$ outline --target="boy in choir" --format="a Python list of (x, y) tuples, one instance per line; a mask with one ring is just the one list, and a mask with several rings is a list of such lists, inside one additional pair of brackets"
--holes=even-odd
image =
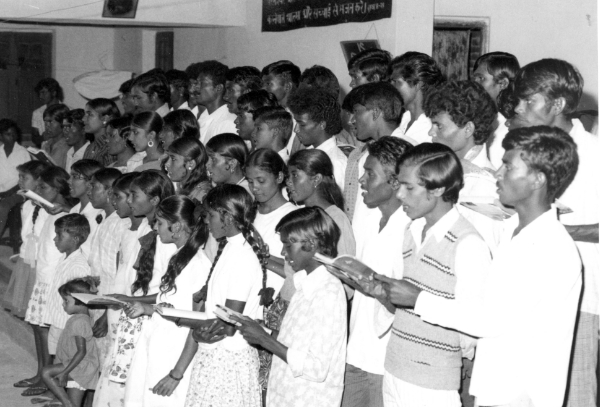
[(335, 136), (343, 129), (340, 116), (341, 108), (337, 100), (331, 93), (322, 89), (302, 88), (295, 91), (288, 102), (288, 107), (291, 112), (296, 123), (294, 129), (298, 139), (306, 148), (317, 148), (325, 152), (329, 157), (333, 164), (335, 181), (343, 191), (347, 161), (347, 157), (337, 145)]
[(430, 142), (431, 138), (428, 134), (432, 122), (423, 109), (423, 102), (428, 91), (444, 82), (444, 77), (436, 62), (428, 55), (418, 52), (408, 52), (400, 56), (394, 58), (389, 65), (390, 81), (398, 90), (401, 94), (406, 111), (403, 115), (400, 124), (393, 135), (403, 138), (415, 145), (424, 142)]
[(392, 57), (388, 51), (377, 49), (369, 49), (360, 52), (352, 57), (348, 62), (348, 71), (351, 81), (349, 87), (354, 88), (363, 84), (383, 81), (384, 82), (388, 80), (388, 67)]
[(597, 392), (596, 370), (598, 357), (598, 325), (600, 309), (600, 250), (598, 230), (600, 199), (600, 185), (597, 179), (600, 169), (598, 158), (598, 138), (586, 131), (579, 119), (571, 119), (570, 115), (576, 110), (582, 94), (584, 82), (578, 70), (566, 61), (554, 59), (543, 59), (524, 66), (515, 77), (514, 95), (518, 101), (510, 128), (543, 125), (556, 126), (569, 134), (576, 144), (579, 157), (579, 167), (573, 181), (562, 195), (558, 197), (561, 203), (570, 208), (572, 212), (560, 214), (559, 218), (577, 245), (583, 263), (585, 285), (578, 320), (571, 372), (568, 407), (595, 405)]
[(190, 65), (186, 70), (190, 79), (190, 94), (193, 94), (196, 104), (202, 105), (206, 108), (201, 114), (198, 120), (200, 128), (200, 141), (205, 145), (210, 139), (216, 135), (224, 133), (232, 133), (237, 134), (237, 130), (234, 123), (236, 116), (228, 110), (227, 103), (224, 98), (226, 81), (226, 76), (228, 69), (226, 65), (214, 60), (210, 60)]
[[(504, 52), (492, 52), (480, 56), (475, 62), (472, 75), (471, 80), (482, 85), (497, 105), (500, 93), (509, 88), (510, 83), (512, 83), (520, 67), (518, 60), (514, 55)], [(501, 166), (503, 153), (502, 142), (508, 130), (505, 124), (507, 118), (499, 111), (494, 126), (494, 132), (487, 142), (487, 151), (489, 159), (494, 167), (498, 168)]]
[[(575, 243), (557, 219), (557, 209), (551, 205), (573, 178), (578, 166), (577, 148), (571, 137), (557, 127), (537, 126), (509, 131), (503, 142), (505, 152), (502, 166), (496, 173), (501, 203), (515, 207), (517, 214), (506, 221), (506, 228), (482, 291), (471, 297), (448, 295), (408, 275), (406, 261), (403, 281), (376, 275), (389, 300), (398, 307), (395, 315), (406, 314), (430, 327), (446, 327), (480, 337), (470, 392), (476, 397), (478, 406), (521, 407), (562, 407), (565, 393), (577, 311), (582, 285), (581, 261)], [(400, 347), (390, 341), (388, 352), (390, 362), (400, 357)], [(384, 394), (394, 391), (394, 379), (384, 383)], [(398, 342), (410, 340), (410, 336), (398, 336)], [(398, 324), (398, 335), (404, 328)]]
[(147, 111), (154, 111), (162, 117), (169, 113), (169, 107), (168, 103), (170, 99), (170, 95), (169, 84), (165, 75), (162, 71), (154, 70), (145, 73), (135, 78), (133, 81), (131, 89), (131, 97), (135, 106), (135, 113)]
[[(412, 147), (409, 143), (399, 138), (385, 136), (367, 145), (369, 155), (364, 165), (364, 173), (360, 180), (364, 204), (376, 210), (378, 215), (371, 218), (369, 223), (364, 225), (356, 254), (357, 258), (383, 275), (401, 279), (402, 271), (402, 259), (396, 248), (401, 246), (405, 229), (410, 220), (401, 209), (402, 201), (396, 196), (399, 185), (395, 179), (396, 160)], [(385, 354), (389, 336), (389, 328), (393, 320), (393, 306), (388, 313), (387, 326), (382, 329), (378, 328), (375, 317), (382, 305), (377, 300), (362, 293), (360, 288), (354, 292), (350, 320), (342, 407), (383, 406), (382, 389)]]
[(254, 119), (254, 130), (252, 134), (251, 139), (253, 150), (264, 148), (270, 149), (278, 153), (287, 165), (289, 158), (286, 147), (288, 141), (291, 136), (293, 129), (292, 115), (283, 108), (278, 106), (276, 107), (262, 107), (255, 110), (253, 114)]
[(228, 70), (226, 76), (224, 100), (229, 103), (228, 108), (231, 113), (236, 114), (238, 113), (237, 101), (240, 96), (246, 93), (257, 90), (262, 89), (262, 80), (260, 71), (256, 67), (250, 66), (240, 66)]
[[(403, 259), (403, 279), (440, 297), (461, 300), (476, 299), (480, 297), (490, 261), (490, 254), (486, 244), (474, 228), (455, 208), (463, 183), (460, 160), (451, 149), (441, 144), (423, 143), (413, 148), (401, 157), (396, 168), (399, 187), (397, 196), (402, 202), (403, 210), (412, 221), (405, 231), (401, 252)], [(385, 406), (461, 406), (459, 392), (464, 338), (459, 332), (426, 323), (409, 309), (396, 309), (384, 363), (383, 394)], [(370, 292), (384, 302), (381, 286)], [(399, 281), (382, 275), (375, 275), (381, 281)]]
[(178, 110), (191, 110), (188, 103), (189, 93), (188, 87), (189, 81), (187, 74), (183, 71), (172, 69), (165, 73), (170, 89), (170, 99), (169, 103), (171, 111)]

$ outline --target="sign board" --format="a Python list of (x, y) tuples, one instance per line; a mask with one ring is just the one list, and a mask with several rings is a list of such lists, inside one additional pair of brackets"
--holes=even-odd
[(340, 43), (347, 63), (349, 62), (352, 57), (361, 52), (368, 49), (380, 49), (380, 46), (378, 40), (356, 40), (354, 41), (343, 41)]
[(262, 27), (262, 32), (270, 32), (287, 31), (307, 27), (328, 26), (351, 22), (367, 22), (391, 17), (392, 9), (392, 0), (358, 0), (354, 1), (344, 0), (263, 0)]

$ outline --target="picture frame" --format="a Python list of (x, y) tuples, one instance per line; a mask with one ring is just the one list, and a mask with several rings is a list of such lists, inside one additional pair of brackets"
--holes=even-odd
[(354, 40), (350, 41), (342, 41), (340, 42), (347, 64), (351, 58), (358, 53), (368, 49), (381, 49), (378, 40)]
[(122, 18), (133, 19), (135, 18), (139, 0), (104, 0), (104, 3), (102, 17), (105, 18)]

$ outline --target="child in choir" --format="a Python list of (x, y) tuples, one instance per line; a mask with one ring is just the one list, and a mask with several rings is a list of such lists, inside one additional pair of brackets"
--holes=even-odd
[(197, 138), (191, 138), (186, 137), (176, 140), (170, 145), (167, 151), (168, 158), (165, 164), (165, 169), (170, 179), (175, 183), (179, 183), (178, 194), (187, 196), (201, 203), (212, 186), (207, 171), (208, 156), (205, 148)]
[(216, 185), (228, 184), (239, 185), (248, 191), (250, 191), (247, 180), (243, 171), (248, 154), (248, 150), (243, 140), (235, 134), (225, 133), (213, 137), (206, 145), (206, 149), (208, 156), (207, 168), (211, 181)]
[[(38, 248), (35, 263), (36, 274), (35, 283), (31, 297), (29, 301), (25, 317), (25, 321), (32, 325), (38, 361), (38, 374), (30, 380), (31, 384), (21, 395), (33, 396), (42, 394), (48, 390), (43, 383), (41, 377), (42, 368), (50, 364), (50, 357), (48, 351), (48, 325), (44, 323), (43, 317), (46, 311), (47, 301), (50, 294), (49, 287), (53, 280), (61, 255), (54, 242), (56, 235), (54, 221), (66, 215), (65, 211), (47, 215), (38, 236)], [(70, 208), (72, 201), (68, 180), (69, 176), (61, 167), (51, 167), (41, 174), (36, 193), (56, 206), (63, 205)]]
[[(3, 306), (11, 311), (17, 317), (24, 318), (28, 302), (31, 296), (35, 282), (35, 261), (38, 243), (38, 237), (47, 213), (41, 206), (35, 204), (29, 199), (24, 202), (21, 212), (21, 219), (22, 223), (21, 234), (22, 242), (18, 258), (3, 298)], [(47, 163), (35, 160), (19, 165), (17, 169), (19, 174), (18, 189), (35, 191), (40, 181), (40, 175), (51, 167)], [(23, 382), (19, 387), (25, 387), (30, 382)]]
[(339, 229), (333, 221), (320, 207), (301, 208), (285, 216), (277, 226), (283, 245), (282, 253), (295, 272), (294, 283), (297, 288), (281, 324), (281, 330), (270, 333), (248, 316), (232, 317), (242, 325), (237, 328), (249, 343), (261, 346), (275, 355), (269, 378), (266, 406), (339, 406), (342, 396), (347, 334), (346, 309), (346, 296), (340, 281), (328, 272), (326, 268), (312, 258), (316, 252), (334, 258), (337, 254), (336, 245), (340, 235)]
[(86, 137), (83, 120), (85, 113), (83, 109), (72, 109), (63, 120), (62, 127), (65, 141), (70, 148), (67, 153), (65, 170), (70, 173), (72, 164), (82, 159), (87, 148), (90, 144)]
[(189, 407), (209, 405), (216, 407), (225, 406), (233, 407), (240, 406), (261, 407), (261, 394), (258, 380), (259, 360), (256, 348), (251, 346), (235, 331), (234, 326), (214, 318), (215, 305), (225, 306), (251, 318), (259, 318), (262, 314), (261, 306), (270, 306), (268, 293), (273, 290), (266, 288), (265, 248), (260, 244), (262, 240), (252, 225), (256, 212), (251, 195), (239, 185), (220, 185), (211, 190), (206, 197), (204, 203), (206, 211), (205, 220), (210, 232), (219, 243), (219, 250), (206, 280), (199, 299), (203, 301), (207, 319), (193, 331), (193, 335), (189, 337), (181, 357), (173, 371), (174, 377), (181, 377), (193, 358), (190, 384), (185, 405)]
[(159, 134), (159, 138), (163, 151), (167, 151), (170, 145), (176, 140), (182, 138), (193, 138), (197, 140), (199, 139), (199, 126), (196, 118), (190, 110), (184, 109), (172, 111), (163, 118), (163, 129)]
[(388, 67), (392, 57), (388, 51), (377, 49), (369, 49), (360, 52), (355, 55), (349, 60), (347, 65), (348, 69), (348, 73), (351, 79), (349, 86), (352, 88), (368, 83), (379, 82), (387, 82), (389, 77)]
[[(86, 390), (94, 390), (98, 377), (99, 363), (91, 326), (91, 320), (88, 309), (85, 304), (74, 298), (71, 294), (90, 294), (95, 293), (94, 281), (90, 277), (71, 280), (59, 287), (58, 292), (62, 301), (62, 307), (68, 319), (60, 336), (57, 349), (57, 363), (43, 369), (44, 382), (64, 407), (81, 407)], [(49, 403), (48, 406), (58, 405), (55, 403)]]
[(132, 143), (136, 152), (145, 154), (142, 164), (134, 169), (135, 173), (150, 169), (157, 170), (161, 170), (161, 160), (163, 156), (163, 151), (158, 136), (162, 130), (163, 126), (163, 120), (156, 112), (142, 112), (136, 114), (131, 121), (131, 129), (128, 140)]
[(415, 145), (425, 142), (430, 142), (431, 138), (428, 134), (431, 127), (431, 120), (426, 115), (423, 109), (423, 102), (428, 92), (445, 81), (444, 76), (434, 59), (427, 55), (419, 52), (407, 52), (391, 60), (389, 68), (391, 84), (397, 88), (401, 95), (406, 112), (402, 115), (402, 119), (397, 129), (392, 135), (402, 138)]
[[(183, 370), (176, 371), (176, 364), (181, 354), (187, 339), (191, 334), (190, 329), (180, 326), (177, 319), (163, 317), (155, 312), (154, 304), (146, 304), (136, 301), (125, 308), (129, 318), (136, 318), (143, 315), (152, 317), (143, 325), (126, 384), (125, 406), (163, 407), (172, 406), (182, 406), (185, 400), (191, 376)], [(157, 208), (155, 228), (162, 244), (174, 243), (178, 250), (169, 261), (168, 267), (161, 279), (160, 290), (155, 304), (167, 304), (177, 309), (186, 311), (199, 310), (199, 305), (193, 302), (193, 294), (201, 289), (208, 275), (211, 264), (200, 249), (207, 239), (208, 230), (200, 215), (201, 211), (196, 210), (196, 205), (190, 198), (183, 196), (171, 196), (162, 201)]]
[(128, 139), (131, 130), (130, 126), (131, 122), (131, 116), (124, 116), (110, 121), (107, 125), (107, 134), (108, 152), (110, 156), (117, 159), (107, 166), (108, 167), (117, 169), (123, 173), (130, 172), (136, 167), (141, 165), (144, 157), (143, 153), (137, 153)]
[(251, 137), (252, 149), (268, 148), (278, 153), (286, 164), (289, 159), (289, 155), (286, 146), (293, 130), (293, 122), (291, 114), (281, 107), (265, 107), (255, 110), (253, 114), (254, 122), (254, 129)]
[(290, 98), (288, 104), (289, 108), (293, 114), (296, 124), (294, 130), (301, 143), (308, 148), (316, 148), (325, 152), (330, 158), (333, 164), (336, 182), (343, 191), (346, 168), (348, 159), (338, 146), (335, 137), (342, 129), (341, 117), (341, 108), (336, 97), (322, 89), (303, 88), (295, 92)]
[(244, 94), (261, 89), (262, 83), (261, 72), (256, 67), (250, 66), (240, 66), (228, 70), (225, 76), (225, 89), (224, 100), (229, 104), (228, 108), (231, 113), (237, 114), (238, 110), (238, 99)]
[(56, 267), (52, 281), (49, 285), (46, 305), (42, 319), (44, 323), (49, 326), (48, 343), (48, 350), (50, 355), (55, 355), (61, 332), (65, 327), (68, 317), (61, 307), (61, 300), (58, 290), (60, 286), (73, 279), (90, 275), (90, 269), (86, 257), (80, 248), (90, 235), (90, 225), (85, 216), (78, 214), (69, 214), (55, 220), (55, 232), (56, 236), (54, 240), (57, 250), (62, 254)]
[[(114, 183), (119, 196), (113, 197), (119, 216), (132, 216), (132, 229), (137, 226), (137, 231), (131, 230), (125, 233), (121, 246), (123, 261), (119, 267), (111, 296), (126, 302), (138, 301), (149, 304), (155, 304), (162, 276), (167, 268), (169, 260), (176, 250), (175, 244), (163, 244), (149, 225), (154, 224), (156, 209), (161, 201), (174, 194), (173, 185), (165, 174), (157, 171), (150, 170), (137, 174), (132, 179), (128, 173)], [(112, 349), (105, 360), (94, 400), (94, 406), (124, 406), (125, 383), (130, 373), (131, 363), (141, 331), (148, 318), (142, 317), (130, 320), (123, 311), (119, 318)], [(130, 209), (130, 213), (124, 207), (125, 203)]]
[(103, 166), (109, 165), (112, 161), (112, 157), (108, 153), (108, 146), (107, 141), (106, 126), (109, 121), (120, 116), (119, 110), (115, 103), (111, 100), (102, 98), (98, 98), (89, 101), (85, 106), (84, 129), (87, 134), (92, 134), (94, 138), (93, 141), (84, 153), (84, 159), (90, 159), (98, 161)]
[(256, 110), (262, 107), (275, 107), (280, 105), (274, 95), (265, 90), (261, 89), (261, 90), (252, 91), (241, 95), (237, 101), (237, 110), (235, 124), (237, 130), (237, 134), (245, 141), (247, 145), (250, 143), (252, 133), (254, 130), (254, 122), (253, 115)]

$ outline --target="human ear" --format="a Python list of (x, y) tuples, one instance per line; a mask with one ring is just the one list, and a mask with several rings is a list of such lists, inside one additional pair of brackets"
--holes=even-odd
[(177, 221), (171, 225), (171, 231), (175, 233), (178, 233), (182, 230), (182, 226), (181, 222)]
[(374, 108), (372, 109), (373, 121), (376, 121), (378, 119), (382, 112), (381, 111), (379, 108)]
[(475, 126), (473, 122), (471, 120), (464, 125), (462, 129), (464, 133), (466, 138), (473, 137), (474, 132), (475, 130)]
[(216, 91), (220, 94), (224, 94), (224, 86), (223, 84), (219, 84), (215, 86)]
[(157, 207), (160, 202), (159, 197), (157, 196), (155, 196), (150, 199), (151, 206)]
[(196, 162), (193, 160), (189, 160), (185, 165), (186, 168), (191, 171), (192, 170), (196, 168)]
[(276, 182), (277, 184), (281, 184), (284, 180), (285, 177), (283, 172), (280, 171), (277, 176), (276, 178)]
[(431, 197), (439, 198), (442, 197), (446, 190), (446, 188), (444, 187), (439, 187), (441, 188), (437, 188), (430, 190), (428, 190), (428, 196)]
[(551, 108), (557, 116), (563, 113), (564, 110), (566, 105), (566, 101), (564, 97), (557, 97), (552, 103), (552, 108)]
[(323, 180), (323, 178), (322, 174), (317, 174), (313, 176), (312, 179), (311, 179), (315, 189)]
[(535, 174), (535, 179), (533, 184), (533, 188), (536, 189), (540, 189), (547, 185), (547, 179), (545, 174), (541, 171), (536, 171)]
[(381, 78), (379, 74), (377, 73), (376, 73), (372, 75), (372, 79), (368, 82), (380, 82)]
[(496, 82), (499, 89), (503, 90), (507, 88), (509, 84), (509, 80), (508, 78), (504, 78)]

